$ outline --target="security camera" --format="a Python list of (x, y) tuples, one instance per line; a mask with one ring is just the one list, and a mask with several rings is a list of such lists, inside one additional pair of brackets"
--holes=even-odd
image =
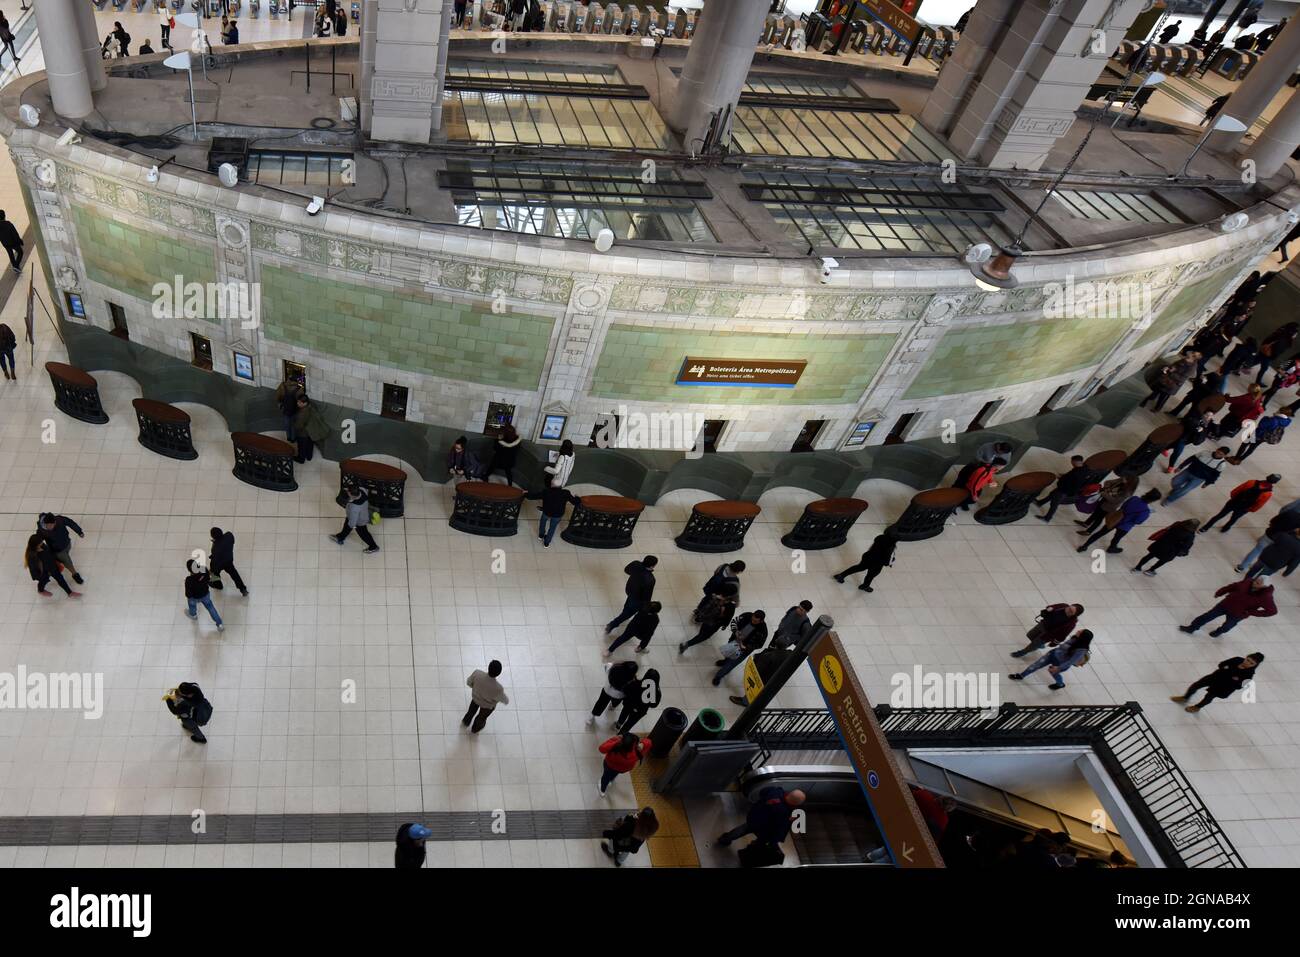
[(830, 257), (824, 257), (821, 259), (820, 282), (824, 284), (830, 282), (833, 273), (839, 266), (838, 260)]
[(239, 178), (239, 170), (234, 164), (228, 163), (223, 163), (219, 165), (218, 174), (218, 178), (222, 185), (227, 188), (233, 188), (238, 184)]
[(65, 130), (63, 134), (57, 139), (57, 146), (66, 146), (73, 145), (80, 142), (80, 138), (75, 129), (70, 128)]
[(615, 239), (615, 235), (611, 229), (603, 228), (598, 233), (594, 241), (595, 249), (599, 252), (608, 252), (613, 246)]
[(160, 177), (160, 171), (158, 166), (154, 165), (147, 171), (146, 176), (147, 181), (152, 184), (158, 182)]
[(30, 127), (37, 127), (40, 121), (40, 110), (34, 106), (27, 104), (23, 104), (19, 110), (19, 114), (23, 123)]
[(316, 216), (322, 210), (325, 203), (325, 199), (318, 196), (313, 196), (312, 200), (306, 208), (306, 212), (311, 216)]

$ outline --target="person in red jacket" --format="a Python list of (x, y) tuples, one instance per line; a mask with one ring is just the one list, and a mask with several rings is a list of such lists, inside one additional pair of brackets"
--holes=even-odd
[(608, 786), (618, 775), (633, 770), (652, 745), (650, 738), (640, 737), (632, 732), (610, 738), (597, 747), (605, 757), (602, 775), (599, 786), (599, 792), (602, 797), (606, 796)]
[(963, 511), (969, 510), (970, 505), (976, 503), (985, 488), (996, 488), (997, 484), (993, 480), (999, 470), (1007, 464), (1007, 458), (999, 457), (986, 464), (977, 462), (969, 464), (961, 469), (952, 487), (965, 489), (968, 499), (960, 506)]
[(1214, 594), (1221, 599), (1213, 608), (1196, 618), (1188, 625), (1179, 627), (1180, 631), (1190, 634), (1194, 633), (1203, 625), (1220, 617), (1225, 617), (1224, 623), (1210, 633), (1211, 637), (1219, 637), (1233, 628), (1241, 621), (1249, 617), (1271, 617), (1278, 613), (1273, 597), (1274, 587), (1268, 582), (1268, 576), (1261, 576), (1257, 578), (1234, 582), (1217, 590)]
[(1226, 533), (1245, 514), (1259, 511), (1271, 497), (1273, 486), (1281, 480), (1281, 475), (1271, 474), (1262, 480), (1253, 480), (1245, 482), (1233, 489), (1227, 502), (1221, 510), (1202, 525), (1198, 532), (1205, 532), (1212, 528), (1218, 520), (1226, 516), (1231, 516), (1220, 532)]
[(1228, 398), (1226, 403), (1227, 413), (1216, 425), (1216, 434), (1218, 438), (1234, 436), (1238, 433), (1246, 421), (1257, 419), (1264, 412), (1263, 387), (1252, 384), (1245, 393)]

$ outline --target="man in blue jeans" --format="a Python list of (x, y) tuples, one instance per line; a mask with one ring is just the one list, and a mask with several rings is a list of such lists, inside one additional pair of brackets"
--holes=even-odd
[(555, 485), (553, 477), (544, 491), (527, 494), (526, 498), (532, 500), (541, 500), (541, 516), (539, 524), (538, 537), (543, 543), (545, 547), (549, 547), (556, 530), (564, 516), (566, 507), (571, 502), (577, 508), (581, 500), (566, 489)]
[(765, 621), (765, 612), (761, 610), (756, 611), (738, 616), (732, 640), (740, 647), (735, 655), (718, 660), (715, 664), (719, 667), (712, 680), (712, 685), (718, 687), (725, 675), (742, 663), (754, 652), (762, 649), (767, 641), (768, 631)]
[(1208, 611), (1197, 617), (1188, 625), (1180, 625), (1179, 630), (1187, 634), (1195, 633), (1201, 626), (1221, 617), (1225, 619), (1223, 624), (1210, 632), (1210, 637), (1218, 637), (1231, 630), (1240, 622), (1249, 617), (1272, 617), (1278, 613), (1273, 597), (1274, 587), (1269, 583), (1267, 575), (1229, 583), (1217, 590), (1214, 596), (1220, 600)]
[(746, 834), (754, 835), (757, 843), (764, 843), (774, 846), (781, 844), (790, 833), (793, 812), (804, 803), (806, 796), (802, 790), (786, 791), (777, 785), (761, 789), (757, 800), (748, 811), (745, 822), (718, 837), (714, 842), (719, 846), (725, 847)]
[(1210, 452), (1203, 452), (1188, 459), (1180, 466), (1171, 482), (1171, 489), (1161, 506), (1166, 507), (1202, 485), (1214, 484), (1227, 464), (1230, 448), (1226, 446), (1221, 446)]
[(622, 623), (630, 619), (651, 601), (655, 585), (654, 569), (657, 565), (657, 556), (650, 555), (639, 561), (634, 561), (625, 566), (624, 571), (628, 577), (625, 586), (625, 603), (619, 614), (605, 626), (605, 633), (610, 634)]
[(197, 619), (197, 604), (201, 603), (206, 608), (216, 625), (218, 632), (224, 631), (224, 626), (211, 598), (209, 588), (209, 574), (207, 569), (192, 559), (185, 565), (190, 574), (185, 579), (184, 586), (187, 603), (187, 616), (192, 619)]

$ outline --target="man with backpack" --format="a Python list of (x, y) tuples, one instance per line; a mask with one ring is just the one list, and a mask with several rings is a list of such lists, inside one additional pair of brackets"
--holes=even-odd
[(354, 529), (367, 547), (363, 554), (374, 554), (380, 550), (368, 528), (371, 521), (371, 511), (367, 495), (361, 487), (356, 486), (348, 490), (340, 492), (335, 501), (345, 509), (345, 521), (339, 533), (327, 537), (341, 546)]
[(618, 615), (605, 626), (605, 634), (609, 635), (622, 623), (632, 618), (651, 601), (656, 583), (654, 571), (658, 561), (656, 556), (650, 555), (641, 560), (628, 563), (623, 570), (627, 577), (625, 584), (625, 603)]
[(1268, 444), (1275, 445), (1280, 443), (1287, 427), (1291, 424), (1291, 418), (1284, 411), (1263, 417), (1257, 422), (1251, 441), (1244, 441), (1235, 455), (1239, 463), (1247, 458), (1262, 444)]
[(1227, 502), (1220, 511), (1202, 525), (1198, 532), (1205, 533), (1225, 516), (1230, 516), (1221, 531), (1227, 533), (1237, 521), (1246, 514), (1261, 510), (1271, 496), (1274, 485), (1281, 480), (1281, 475), (1271, 474), (1264, 479), (1245, 482), (1233, 489)]
[(189, 682), (181, 682), (177, 687), (170, 690), (163, 699), (170, 712), (178, 718), (183, 728), (190, 733), (190, 740), (202, 744), (207, 743), (207, 738), (200, 729), (210, 721), (213, 711), (212, 705), (204, 696), (199, 685)]

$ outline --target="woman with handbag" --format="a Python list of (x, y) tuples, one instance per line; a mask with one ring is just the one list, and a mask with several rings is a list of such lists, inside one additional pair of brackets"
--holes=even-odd
[(599, 786), (599, 795), (605, 797), (609, 786), (619, 775), (633, 770), (653, 744), (649, 737), (639, 737), (635, 734), (626, 733), (619, 736), (612, 737), (598, 746), (598, 750), (604, 757), (602, 774)]
[(1041, 657), (1021, 672), (1008, 675), (1013, 680), (1022, 680), (1030, 674), (1046, 666), (1054, 677), (1054, 682), (1048, 686), (1052, 690), (1059, 690), (1065, 687), (1063, 673), (1072, 667), (1086, 665), (1090, 659), (1090, 646), (1094, 635), (1090, 630), (1082, 629)]
[[(1131, 571), (1140, 572), (1149, 577), (1155, 577), (1159, 568), (1178, 558), (1189, 554), (1196, 540), (1196, 531), (1199, 525), (1199, 519), (1186, 519), (1151, 534), (1147, 553)], [(1153, 559), (1156, 563), (1148, 569), (1144, 569), (1145, 565)]]
[(602, 851), (614, 861), (615, 866), (622, 866), (629, 855), (637, 853), (642, 845), (657, 833), (660, 824), (653, 809), (646, 807), (636, 814), (629, 814), (616, 821), (613, 827), (602, 832), (604, 839), (600, 845)]
[(1023, 649), (1010, 653), (1012, 657), (1020, 658), (1047, 645), (1056, 645), (1070, 635), (1084, 611), (1084, 606), (1078, 603), (1058, 603), (1046, 607), (1038, 614), (1035, 625), (1026, 633), (1029, 643)]
[(1075, 524), (1084, 526), (1079, 535), (1090, 535), (1098, 529), (1112, 512), (1119, 510), (1128, 499), (1136, 492), (1139, 482), (1137, 476), (1126, 476), (1113, 479), (1103, 484), (1095, 508), (1086, 521), (1076, 520)]
[(355, 529), (358, 535), (367, 546), (364, 554), (373, 554), (380, 550), (368, 528), (378, 515), (377, 511), (373, 515), (365, 491), (358, 486), (340, 492), (335, 501), (345, 509), (345, 518), (343, 526), (339, 533), (327, 537), (341, 546), (351, 532)]
[(687, 648), (707, 640), (719, 630), (728, 624), (736, 613), (738, 589), (733, 585), (723, 585), (725, 593), (708, 595), (695, 613), (696, 619), (700, 624), (699, 632), (694, 637), (678, 646), (679, 655), (684, 653)]

